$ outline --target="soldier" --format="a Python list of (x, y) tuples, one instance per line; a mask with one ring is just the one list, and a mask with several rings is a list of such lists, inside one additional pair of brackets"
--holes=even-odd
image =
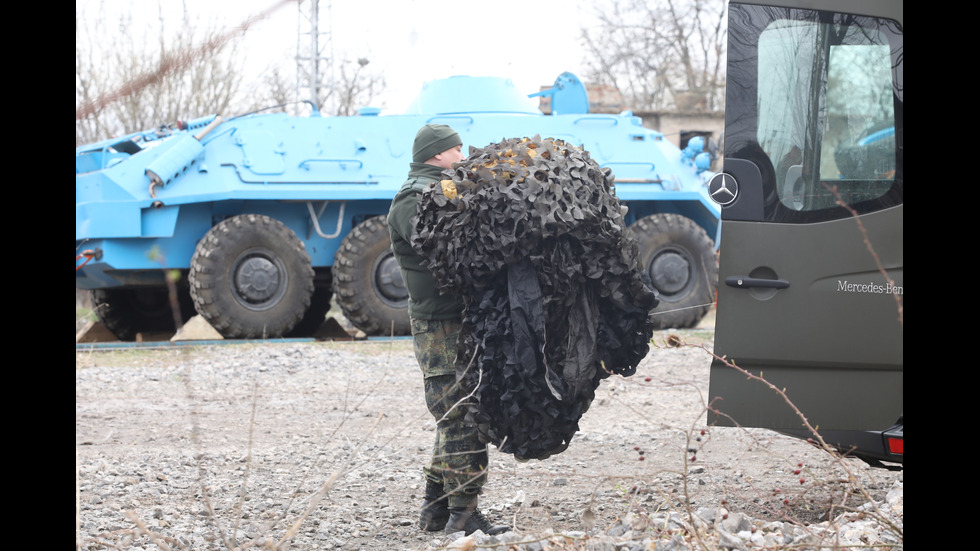
[(488, 457), (486, 444), (480, 441), (477, 427), (465, 424), (465, 406), (452, 407), (466, 395), (458, 383), (455, 368), (457, 338), (462, 324), (463, 303), (459, 297), (441, 294), (431, 273), (410, 245), (419, 194), (429, 184), (443, 179), (442, 172), (464, 159), (461, 137), (449, 125), (427, 124), (418, 131), (413, 146), (413, 157), (408, 178), (394, 198), (387, 218), (394, 253), (409, 294), (408, 309), (416, 356), (422, 371), (427, 406), (436, 421), (436, 437), (431, 462), (423, 468), (427, 486), (418, 525), (426, 531), (444, 530), (447, 534), (464, 531), (467, 535), (477, 530), (493, 535), (509, 531), (509, 526), (492, 524), (477, 508), (478, 497), (486, 480)]

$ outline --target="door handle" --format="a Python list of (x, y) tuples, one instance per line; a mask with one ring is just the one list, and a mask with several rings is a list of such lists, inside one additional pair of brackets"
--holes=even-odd
[(789, 282), (781, 279), (770, 279), (756, 278), (744, 276), (728, 276), (725, 280), (726, 285), (737, 288), (747, 288), (758, 287), (780, 289), (789, 288)]

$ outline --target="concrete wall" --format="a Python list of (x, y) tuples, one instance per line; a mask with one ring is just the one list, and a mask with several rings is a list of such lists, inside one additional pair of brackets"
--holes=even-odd
[(724, 112), (688, 112), (663, 111), (659, 112), (634, 112), (634, 115), (641, 118), (645, 127), (659, 131), (664, 134), (667, 139), (679, 147), (686, 144), (681, 144), (681, 137), (687, 133), (707, 133), (719, 146), (724, 129)]

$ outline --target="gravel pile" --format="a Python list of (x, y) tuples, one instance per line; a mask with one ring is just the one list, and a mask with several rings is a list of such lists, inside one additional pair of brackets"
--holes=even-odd
[(897, 483), (882, 503), (868, 502), (856, 511), (843, 514), (831, 521), (806, 526), (780, 521), (764, 521), (720, 508), (702, 508), (692, 516), (680, 512), (658, 513), (649, 516), (629, 514), (603, 531), (569, 531), (561, 533), (526, 534), (508, 533), (496, 536), (487, 536), (481, 533), (458, 537), (429, 547), (427, 551), (450, 549), (487, 549), (503, 551), (546, 551), (550, 549), (586, 549), (592, 551), (663, 551), (697, 549), (741, 550), (762, 549), (856, 549), (860, 548), (903, 549), (903, 483)]
[[(430, 452), (434, 429), (421, 397), (421, 384), (409, 340), (396, 342), (248, 344), (111, 351), (76, 349), (76, 549), (234, 549), (475, 549), (539, 550), (554, 549), (624, 550), (801, 548), (902, 547), (902, 475), (835, 459), (798, 441), (767, 432), (705, 427), (703, 414), (709, 356), (702, 347), (654, 347), (633, 377), (604, 380), (569, 449), (545, 461), (520, 462), (491, 448), (491, 478), (480, 507), (490, 516), (513, 525), (516, 531), (493, 539), (477, 534), (467, 538), (420, 532), (414, 525), (423, 489), (420, 467)], [(681, 331), (686, 343), (702, 339), (710, 349), (710, 335)], [(801, 462), (808, 481), (802, 485), (792, 470)], [(689, 449), (697, 449), (697, 462), (689, 462)]]

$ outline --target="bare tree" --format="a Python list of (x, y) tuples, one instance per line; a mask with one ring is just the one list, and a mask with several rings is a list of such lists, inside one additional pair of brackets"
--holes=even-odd
[(582, 32), (588, 51), (588, 79), (594, 82), (613, 85), (635, 109), (663, 109), (675, 105), (680, 108), (714, 110), (723, 107), (726, 28), (724, 0), (610, 0), (596, 6), (596, 25)]
[(76, 12), (76, 145), (128, 131), (144, 130), (182, 119), (224, 112), (239, 98), (242, 82), (239, 48), (244, 28), (222, 33), (213, 26), (204, 26), (191, 20), (185, 5), (176, 30), (162, 13), (162, 5), (158, 3), (156, 23), (144, 29), (138, 27), (130, 15), (123, 15), (116, 21), (95, 20), (86, 28)]
[[(242, 69), (245, 59), (243, 39), (251, 24), (287, 2), (283, 1), (228, 31), (192, 20), (185, 4), (178, 24), (164, 18), (161, 2), (157, 4), (158, 15), (155, 23), (144, 28), (136, 28), (131, 16), (124, 15), (114, 22), (98, 18), (87, 20), (76, 11), (76, 145), (130, 132), (150, 129), (179, 120), (217, 113), (227, 116), (268, 109), (306, 114), (299, 106), (301, 92), (291, 82), (295, 60), (283, 60), (256, 77), (254, 82), (245, 82)], [(325, 87), (320, 106), (329, 105), (326, 114), (351, 115), (384, 90), (384, 78), (367, 70), (368, 59), (361, 58), (356, 61), (343, 60), (336, 64), (336, 78)]]
[(385, 86), (385, 81), (381, 75), (367, 71), (366, 67), (369, 63), (368, 58), (359, 58), (355, 63), (345, 60), (338, 65), (338, 73), (339, 77), (330, 90), (328, 98), (334, 100), (336, 115), (347, 116), (356, 114), (358, 108), (366, 106)]
[(76, 113), (76, 145), (93, 141), (110, 133), (103, 122), (105, 106), (97, 101), (101, 91), (104, 86), (104, 82), (97, 67), (98, 63), (92, 37), (104, 35), (104, 27), (101, 20), (95, 22), (94, 26), (88, 29), (81, 29), (79, 16), (76, 12), (76, 109), (83, 105), (88, 105), (92, 107), (84, 114)]
[(264, 110), (275, 112), (287, 112), (287, 107), (293, 102), (295, 102), (296, 88), (295, 82), (285, 76), (279, 66), (274, 66), (263, 77), (260, 85), (263, 92), (262, 99), (266, 104)]
[[(359, 58), (355, 61), (344, 59), (338, 62), (331, 82), (319, 87), (318, 110), (325, 115), (348, 116), (356, 115), (359, 108), (366, 106), (384, 90), (386, 84), (382, 75), (365, 70), (370, 61), (366, 58)], [(263, 77), (253, 100), (263, 110), (277, 112), (286, 112), (298, 117), (309, 113), (309, 106), (304, 108), (301, 104), (310, 104), (306, 99), (308, 91), (299, 86), (279, 67), (273, 67)]]

